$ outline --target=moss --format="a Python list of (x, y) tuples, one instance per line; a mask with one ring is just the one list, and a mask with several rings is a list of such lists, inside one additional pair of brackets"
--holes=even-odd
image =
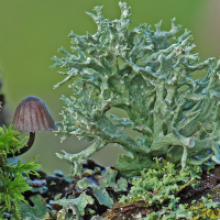
[(20, 138), (20, 133), (14, 130), (12, 125), (7, 128), (4, 125), (0, 130), (0, 218), (6, 215), (7, 212), (12, 213), (13, 217), (17, 220), (21, 219), (20, 202), (21, 201), (27, 202), (26, 201), (22, 193), (31, 189), (27, 182), (29, 178), (29, 174), (34, 174), (38, 176), (35, 170), (41, 166), (35, 163), (37, 158), (27, 163), (23, 163), (23, 164), (19, 161), (15, 162), (11, 162), (7, 161), (7, 154), (10, 153), (14, 154), (23, 145), (23, 139)]

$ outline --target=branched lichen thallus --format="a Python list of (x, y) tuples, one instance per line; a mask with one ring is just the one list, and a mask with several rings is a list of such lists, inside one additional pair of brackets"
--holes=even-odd
[[(143, 168), (153, 167), (155, 163), (153, 157), (163, 157), (172, 163), (179, 164), (184, 168), (187, 163), (199, 165), (210, 159), (216, 163), (220, 163), (219, 143), (220, 131), (219, 127), (220, 89), (220, 82), (219, 78), (220, 62), (212, 58), (199, 62), (198, 54), (190, 54), (195, 45), (190, 43), (192, 37), (188, 30), (176, 37), (177, 33), (181, 30), (181, 26), (175, 24), (175, 19), (172, 20), (172, 28), (168, 31), (161, 30), (161, 22), (155, 25), (156, 30), (151, 29), (149, 25), (143, 24), (130, 30), (130, 9), (125, 2), (120, 2), (121, 18), (111, 21), (105, 18), (102, 13), (102, 7), (94, 7), (95, 14), (86, 13), (93, 19), (97, 26), (96, 34), (77, 35), (72, 31), (69, 35), (72, 44), (70, 52), (63, 48), (59, 50), (64, 56), (60, 58), (53, 57), (54, 67), (60, 67), (64, 69), (58, 72), (66, 78), (53, 87), (57, 88), (68, 82), (73, 92), (70, 98), (63, 96), (64, 109), (61, 113), (63, 120), (57, 123), (59, 127), (58, 134), (62, 134), (61, 141), (72, 135), (76, 135), (81, 140), (94, 141), (88, 148), (77, 154), (57, 153), (59, 158), (68, 160), (75, 165), (74, 174), (81, 175), (82, 163), (94, 153), (109, 144), (118, 144), (127, 151), (129, 155), (120, 155), (115, 167), (126, 177), (138, 175)], [(124, 110), (128, 117), (120, 117), (109, 113), (109, 109), (114, 108)], [(124, 128), (139, 132), (135, 140), (122, 132)], [(195, 79), (191, 76), (198, 70), (208, 72), (203, 79)], [(207, 149), (213, 149), (211, 154), (206, 153)]]

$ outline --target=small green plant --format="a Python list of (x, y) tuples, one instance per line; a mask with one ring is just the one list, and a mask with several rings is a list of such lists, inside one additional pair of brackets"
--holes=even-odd
[(20, 161), (13, 163), (8, 162), (7, 157), (8, 154), (13, 154), (17, 151), (19, 151), (20, 147), (23, 146), (23, 142), (26, 138), (21, 139), (19, 132), (14, 130), (12, 125), (7, 128), (4, 125), (0, 130), (0, 218), (3, 219), (4, 213), (8, 213), (12, 215), (15, 219), (20, 220), (21, 218), (20, 201), (26, 202), (22, 193), (26, 191), (32, 189), (25, 180), (29, 178), (30, 173), (38, 175), (35, 170), (41, 166), (35, 163), (36, 159), (33, 160), (27, 163), (21, 163)]

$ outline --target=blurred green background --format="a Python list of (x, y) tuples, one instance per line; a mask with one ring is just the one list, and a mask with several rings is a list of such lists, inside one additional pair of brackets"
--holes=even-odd
[[(59, 0), (40, 0), (36, 1), (24, 0), (18, 0), (2, 1), (0, 3), (0, 64), (3, 87), (2, 91), (5, 95), (7, 104), (6, 106), (10, 114), (9, 119), (11, 123), (15, 109), (21, 100), (26, 96), (33, 95), (37, 96), (46, 102), (51, 111), (55, 121), (61, 120), (59, 113), (62, 108), (61, 94), (68, 96), (71, 92), (67, 85), (53, 91), (53, 85), (64, 78), (55, 71), (49, 68), (52, 64), (51, 58), (55, 55), (62, 56), (56, 52), (61, 45), (68, 49), (70, 45), (68, 35), (71, 30), (78, 34), (84, 35), (88, 30), (91, 34), (96, 32), (96, 25), (89, 16), (84, 13), (86, 11), (92, 12), (93, 7), (97, 5), (103, 5), (104, 16), (112, 20), (120, 17), (120, 11), (117, 0), (67, 0), (63, 1)], [(154, 24), (163, 19), (163, 29), (169, 29), (171, 19), (176, 16), (176, 22), (183, 25), (183, 30), (186, 28), (191, 30), (197, 46), (195, 52), (199, 52), (202, 59), (212, 56), (218, 57), (220, 50), (218, 43), (220, 30), (218, 23), (219, 17), (218, 13), (220, 6), (220, 2), (216, 0), (209, 1), (201, 0), (126, 0), (132, 9), (132, 28), (142, 23)], [(43, 170), (52, 173), (54, 169), (61, 169), (66, 175), (69, 171), (69, 165), (64, 161), (59, 160), (54, 154), (64, 148), (67, 152), (74, 153), (78, 152), (85, 148), (89, 143), (83, 141), (79, 141), (73, 136), (61, 144), (59, 138), (54, 136), (54, 134), (49, 132), (36, 133), (36, 140), (34, 145), (31, 150), (21, 157), (25, 161), (31, 160), (32, 155), (40, 155), (39, 161), (43, 166)], [(108, 166), (114, 164), (119, 152), (124, 152), (118, 147), (108, 145), (105, 149), (95, 154), (92, 158), (102, 165)]]

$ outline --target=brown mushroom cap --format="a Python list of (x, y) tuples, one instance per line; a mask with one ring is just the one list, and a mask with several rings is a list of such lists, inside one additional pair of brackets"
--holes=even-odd
[(16, 110), (14, 116), (13, 120), (14, 128), (19, 131), (22, 132), (27, 132), (44, 131), (48, 131), (57, 130), (57, 128), (50, 112), (44, 101), (43, 102), (40, 98), (33, 96), (28, 96), (21, 101)]

